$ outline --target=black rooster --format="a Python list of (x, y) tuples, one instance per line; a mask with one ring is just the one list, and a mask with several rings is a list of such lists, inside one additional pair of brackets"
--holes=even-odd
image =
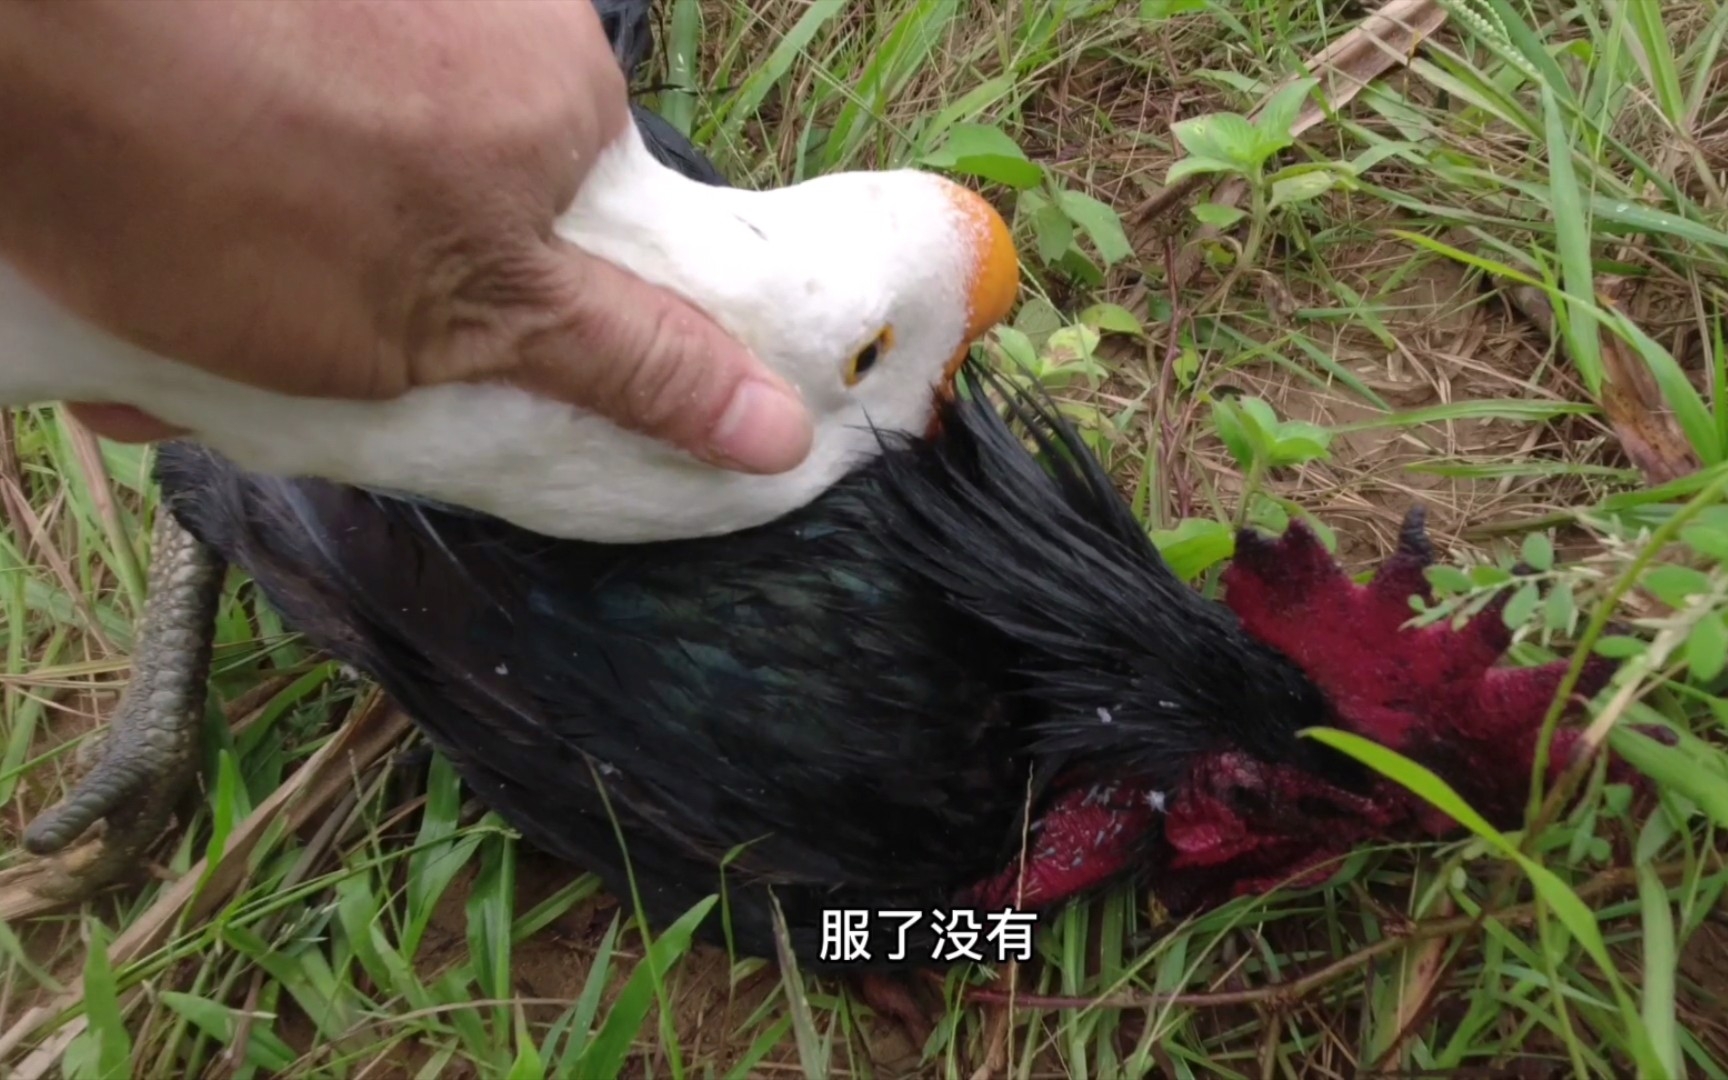
[[(454, 763), (472, 790), (536, 845), (595, 872), (627, 896), (626, 858), (651, 919), (662, 924), (721, 887), (723, 861), (733, 941), (747, 953), (773, 955), (772, 891), (800, 958), (821, 967), (826, 911), (1044, 908), (1131, 874), (1150, 878), (1168, 905), (1183, 910), (1292, 878), (1368, 838), (1450, 826), (1414, 799), (1297, 736), (1302, 727), (1340, 724), (1426, 762), (1493, 818), (1515, 819), (1527, 788), (1536, 732), (1564, 667), (1491, 670), (1510, 638), (1495, 607), (1461, 629), (1402, 630), (1430, 556), (1417, 516), (1372, 586), (1353, 586), (1303, 526), (1272, 542), (1245, 533), (1227, 579), (1229, 606), (1205, 600), (1173, 576), (1081, 440), (1034, 395), (972, 370), (1014, 408), (1012, 425), (978, 387), (942, 408), (937, 438), (890, 447), (807, 509), (759, 529), (717, 539), (625, 547), (554, 541), (487, 519), (438, 513), (338, 486), (252, 476), (189, 444), (163, 448), (157, 475), (173, 513), (195, 537), (250, 574), (289, 623), (345, 661), (375, 676)], [(910, 927), (872, 919), (867, 953), (880, 961), (932, 959), (936, 920)], [(1611, 668), (1592, 663), (1579, 692), (1594, 693)], [(1042, 466), (1020, 441), (1029, 432), (1045, 452)]]

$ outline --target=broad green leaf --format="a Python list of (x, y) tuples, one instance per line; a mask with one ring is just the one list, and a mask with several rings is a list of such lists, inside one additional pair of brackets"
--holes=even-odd
[(1102, 270), (1077, 246), (1069, 249), (1054, 265), (1055, 269), (1089, 288), (1097, 288), (1103, 284), (1104, 278)]
[(1189, 336), (1185, 334), (1182, 340), (1182, 348), (1173, 363), (1179, 385), (1186, 389), (1191, 388), (1194, 384), (1201, 367), (1201, 358), (1198, 350)]
[(1425, 573), (1430, 583), (1442, 594), (1460, 594), (1470, 591), (1473, 587), (1468, 575), (1458, 568), (1450, 565), (1438, 565), (1428, 567)]
[(1041, 347), (1051, 334), (1068, 323), (1066, 319), (1046, 298), (1034, 296), (1022, 305), (1013, 320), (1013, 326), (1027, 335), (1036, 347)]
[(1237, 114), (1219, 113), (1187, 119), (1172, 126), (1172, 133), (1189, 156), (1228, 163), (1229, 167), (1244, 172), (1252, 171), (1265, 160), (1259, 151), (1259, 133), (1247, 119)]
[(1503, 623), (1509, 628), (1516, 629), (1526, 624), (1534, 613), (1540, 601), (1540, 592), (1535, 582), (1528, 582), (1517, 589), (1502, 611)]
[(1007, 358), (1017, 366), (1034, 370), (1038, 365), (1037, 351), (1031, 339), (1025, 332), (1010, 326), (997, 326), (993, 331), (997, 344)]
[[(68, 1080), (109, 1080), (102, 1073), (98, 1055), (100, 1051), (99, 1038), (88, 1028), (73, 1039), (62, 1053), (58, 1062), (60, 1074)], [(124, 1074), (116, 1074), (113, 1080), (124, 1080)]]
[(1702, 555), (1722, 562), (1728, 562), (1728, 531), (1701, 525), (1691, 525), (1682, 529), (1680, 533), (1681, 539), (1689, 546)]
[(1030, 216), (1036, 251), (1044, 263), (1053, 263), (1067, 251), (1074, 241), (1074, 226), (1067, 214), (1053, 204), (1045, 203)]
[(1330, 430), (1310, 422), (1298, 420), (1285, 420), (1277, 426), (1280, 437), (1305, 438), (1324, 445), (1330, 445), (1332, 435)]
[(1629, 808), (1633, 794), (1632, 788), (1628, 785), (1623, 783), (1612, 783), (1603, 785), (1602, 800), (1603, 808), (1610, 814), (1617, 816), (1624, 816)]
[(1263, 432), (1270, 432), (1278, 427), (1279, 421), (1276, 413), (1268, 402), (1255, 397), (1245, 396), (1237, 400), (1238, 406), (1257, 423)]
[(1695, 625), (1686, 640), (1685, 653), (1687, 664), (1691, 674), (1696, 681), (1707, 682), (1714, 679), (1722, 670), (1728, 659), (1728, 630), (1725, 626), (1721, 615), (1715, 612), (1708, 614)]
[(1684, 607), (1693, 597), (1707, 593), (1711, 587), (1708, 576), (1693, 568), (1675, 565), (1663, 565), (1654, 568), (1645, 573), (1640, 580), (1640, 585), (1666, 604), (1676, 609)]
[(1546, 535), (1541, 533), (1531, 533), (1525, 539), (1521, 548), (1522, 561), (1536, 571), (1545, 572), (1552, 568), (1554, 555), (1552, 543)]
[(1183, 581), (1193, 581), (1210, 568), (1233, 555), (1235, 538), (1233, 530), (1222, 522), (1205, 518), (1189, 518), (1181, 521), (1173, 529), (1153, 531), (1150, 535), (1168, 565)]
[(1111, 265), (1132, 255), (1133, 249), (1126, 236), (1119, 215), (1111, 206), (1085, 193), (1063, 189), (1057, 195), (1058, 205), (1090, 238), (1106, 265)]
[(1261, 493), (1255, 492), (1251, 498), (1248, 519), (1249, 523), (1261, 531), (1271, 535), (1282, 535), (1288, 530), (1291, 520), (1289, 511), (1284, 504)]
[(1304, 436), (1287, 437), (1279, 435), (1272, 449), (1272, 464), (1284, 467), (1325, 459), (1329, 453), (1328, 447), (1325, 442)]
[(1138, 318), (1125, 308), (1117, 304), (1103, 302), (1092, 305), (1081, 312), (1078, 318), (1080, 322), (1102, 333), (1117, 333), (1145, 337), (1145, 328)]
[(1082, 323), (1063, 327), (1050, 335), (1045, 347), (1045, 356), (1050, 366), (1091, 365), (1100, 336), (1096, 330)]
[(1192, 208), (1192, 214), (1201, 224), (1220, 229), (1229, 228), (1246, 216), (1246, 211), (1240, 208), (1211, 202), (1202, 202)]
[(999, 75), (983, 81), (950, 101), (930, 117), (922, 129), (920, 147), (934, 145), (957, 123), (963, 122), (969, 117), (998, 114), (1008, 100), (1012, 99), (1018, 87), (1017, 81), (1010, 77)]
[(944, 143), (920, 159), (921, 164), (934, 168), (951, 170), (1020, 189), (1035, 187), (1043, 178), (1043, 169), (1026, 158), (1024, 152), (1010, 136), (995, 126), (972, 123), (957, 123), (950, 130)]
[[(1285, 421), (1271, 424), (1272, 463), (1279, 466), (1287, 466), (1327, 458), (1332, 437), (1331, 432), (1317, 425), (1302, 421)], [(1271, 409), (1267, 407), (1266, 412), (1270, 415)]]
[(1264, 427), (1255, 420), (1251, 410), (1243, 407), (1252, 399), (1243, 399), (1239, 402), (1228, 399), (1218, 399), (1213, 404), (1213, 416), (1221, 438), (1241, 469), (1248, 470), (1257, 461), (1264, 461), (1266, 457), (1267, 437)]
[(1480, 587), (1491, 587), (1507, 584), (1513, 580), (1513, 575), (1507, 570), (1501, 567), (1489, 564), (1480, 564), (1471, 568), (1468, 572), (1473, 583)]
[(1556, 584), (1550, 592), (1545, 602), (1545, 619), (1550, 628), (1563, 632), (1570, 633), (1572, 620), (1575, 613), (1575, 597), (1571, 582), (1563, 580)]
[(1268, 205), (1271, 210), (1282, 206), (1313, 199), (1335, 187), (1338, 181), (1337, 174), (1329, 170), (1313, 170), (1273, 182), (1271, 196)]
[(1599, 655), (1613, 659), (1629, 659), (1645, 652), (1649, 646), (1641, 639), (1623, 635), (1603, 635), (1596, 643), (1594, 650)]
[(1255, 124), (1264, 133), (1282, 137), (1288, 146), (1290, 131), (1311, 91), (1318, 85), (1318, 79), (1311, 77), (1303, 77), (1293, 81), (1273, 94), (1263, 105)]
[(1166, 175), (1165, 181), (1166, 185), (1172, 185), (1192, 175), (1215, 173), (1236, 173), (1242, 171), (1237, 164), (1223, 159), (1207, 156), (1190, 156), (1178, 160), (1172, 164)]

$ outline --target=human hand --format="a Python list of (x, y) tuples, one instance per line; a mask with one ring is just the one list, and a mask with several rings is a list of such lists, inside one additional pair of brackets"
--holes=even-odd
[[(477, 5), (460, 0), (261, 0), (187, 8), (114, 0), (8, 5), (0, 9), (0, 194), (0, 252), (59, 302), (132, 343), (242, 382), (308, 396), (384, 399), (430, 384), (497, 378), (590, 409), (721, 465), (753, 472), (785, 472), (805, 458), (812, 436), (809, 416), (792, 389), (692, 305), (558, 239), (551, 228), (601, 149), (629, 123), (624, 81), (588, 0)], [(100, 434), (132, 440), (166, 437), (176, 430), (127, 406), (80, 403), (74, 411)]]

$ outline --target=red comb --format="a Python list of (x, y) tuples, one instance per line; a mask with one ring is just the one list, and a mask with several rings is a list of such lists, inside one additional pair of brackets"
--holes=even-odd
[[(1569, 664), (1564, 661), (1528, 668), (1494, 667), (1513, 639), (1502, 618), (1504, 595), (1456, 629), (1447, 621), (1410, 629), (1412, 595), (1433, 600), (1424, 572), (1434, 558), (1419, 507), (1406, 518), (1397, 549), (1365, 586), (1351, 581), (1308, 527), (1296, 521), (1276, 540), (1246, 531), (1238, 539), (1236, 556), (1223, 575), (1227, 602), (1251, 634), (1293, 660), (1326, 697), (1336, 726), (1383, 744), (1435, 771), (1487, 819), (1504, 828), (1522, 818), (1541, 725)], [(1289, 763), (1269, 764), (1224, 754), (1200, 761), (1168, 813), (1165, 833), (1170, 849), (1167, 904), (1176, 909), (1268, 887), (1295, 877), (1364, 840), (1403, 834), (1441, 836), (1456, 827), (1450, 818), (1395, 784), (1377, 779), (1367, 791), (1350, 792)], [(1613, 662), (1593, 656), (1582, 669), (1568, 712), (1600, 690), (1614, 671)], [(1577, 744), (1577, 732), (1561, 730), (1551, 744), (1550, 769), (1569, 764)]]
[[(1339, 726), (1412, 757), (1438, 772), (1489, 819), (1505, 821), (1522, 812), (1541, 724), (1569, 665), (1566, 660), (1529, 668), (1494, 668), (1513, 638), (1502, 617), (1507, 591), (1456, 630), (1448, 619), (1423, 628), (1403, 628), (1412, 617), (1411, 596), (1433, 599), (1424, 571), (1434, 558), (1419, 508), (1407, 515), (1396, 550), (1366, 586), (1352, 583), (1310, 530), (1298, 521), (1275, 541), (1247, 532), (1239, 539), (1236, 558), (1223, 574), (1228, 603), (1250, 633), (1295, 661), (1328, 699)], [(1602, 689), (1616, 667), (1609, 659), (1591, 658), (1576, 685), (1572, 709)], [(1428, 823), (1433, 832), (1444, 832), (1452, 823), (1442, 815)]]

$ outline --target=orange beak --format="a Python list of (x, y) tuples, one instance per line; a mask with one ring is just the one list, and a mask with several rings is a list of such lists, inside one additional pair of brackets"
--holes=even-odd
[(1008, 226), (992, 205), (974, 191), (954, 183), (949, 194), (966, 225), (974, 256), (968, 292), (968, 312), (965, 338), (946, 368), (942, 393), (952, 395), (954, 378), (969, 353), (971, 344), (1006, 317), (1017, 298), (1019, 279), (1019, 260)]

